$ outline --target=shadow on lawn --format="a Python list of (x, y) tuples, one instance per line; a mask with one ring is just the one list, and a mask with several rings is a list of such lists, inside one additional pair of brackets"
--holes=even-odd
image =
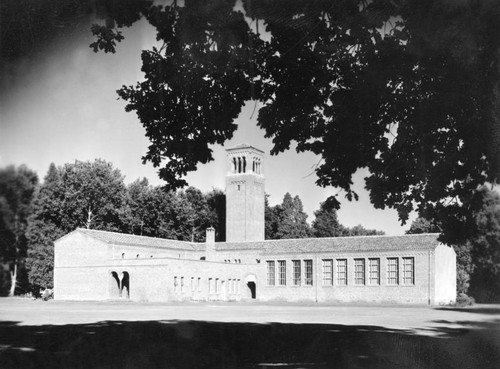
[[(280, 368), (480, 368), (497, 368), (500, 361), (500, 348), (497, 323), (493, 322), (489, 325), (477, 326), (472, 322), (459, 329), (446, 328), (434, 330), (435, 336), (421, 335), (409, 331), (388, 329), (383, 327), (316, 324), (290, 324), (274, 323), (268, 324), (228, 323), (197, 321), (159, 321), (129, 322), (106, 321), (94, 324), (70, 325), (21, 326), (14, 322), (0, 322), (0, 368), (267, 368), (276, 368), (278, 363), (284, 364)], [(461, 322), (446, 322), (454, 325)]]

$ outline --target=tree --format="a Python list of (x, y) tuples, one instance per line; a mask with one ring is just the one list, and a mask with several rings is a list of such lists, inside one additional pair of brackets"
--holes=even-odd
[[(369, 168), (370, 174), (366, 181), (372, 203), (379, 208), (394, 207), (404, 223), (410, 211), (431, 212), (457, 221), (455, 238), (466, 239), (469, 235), (463, 224), (468, 221), (470, 195), (481, 184), (499, 180), (498, 137), (493, 134), (499, 118), (498, 108), (500, 39), (496, 30), (500, 21), (500, 5), (497, 1), (395, 0), (322, 1), (262, 0), (243, 1), (243, 9), (236, 8), (234, 0), (185, 1), (183, 7), (176, 0), (165, 6), (153, 5), (151, 1), (131, 0), (127, 6), (111, 6), (115, 2), (107, 1), (108, 26), (93, 26), (97, 39), (91, 47), (111, 52), (122, 37), (118, 28), (131, 25), (143, 16), (156, 28), (161, 47), (142, 52), (144, 80), (133, 86), (123, 86), (118, 93), (127, 103), (126, 110), (136, 112), (152, 143), (144, 159), (161, 168), (159, 174), (174, 187), (185, 185), (182, 175), (213, 158), (209, 144), (221, 144), (231, 137), (236, 127), (233, 121), (246, 101), (253, 99), (262, 103), (257, 123), (273, 141), (272, 155), (284, 152), (295, 141), (298, 152), (310, 151), (323, 158), (316, 170), (319, 185), (340, 187), (350, 200), (358, 197), (351, 187), (351, 176), (360, 168)], [(243, 13), (255, 23), (254, 29), (245, 21)]]
[(217, 216), (213, 220), (213, 226), (216, 230), (216, 242), (224, 242), (226, 239), (226, 197), (224, 192), (217, 189), (213, 189), (213, 190), (205, 194), (207, 201), (207, 203), (212, 212)]
[(475, 224), (474, 236), (470, 238), (471, 248), (471, 254), (474, 265), (474, 272), (471, 278), (471, 291), (473, 295), (478, 301), (487, 302), (500, 302), (500, 195), (496, 192), (491, 190), (486, 187), (481, 187), (475, 194), (473, 201), (479, 203), (478, 207), (480, 210), (474, 214)]
[(295, 196), (294, 198), (287, 192), (284, 196), (282, 204), (278, 207), (277, 216), (278, 219), (276, 233), (274, 238), (279, 239), (284, 239), (305, 238), (311, 235), (309, 224), (307, 222), (307, 215), (303, 210), (303, 206), (299, 197)]
[(435, 233), (439, 233), (441, 230), (440, 226), (434, 222), (425, 218), (425, 217), (420, 216), (414, 220), (411, 225), (409, 230), (405, 233), (410, 234)]
[(176, 228), (179, 233), (178, 239), (187, 241), (198, 242), (204, 242), (207, 228), (217, 225), (217, 215), (214, 209), (210, 208), (207, 201), (207, 198), (200, 190), (193, 187), (189, 187), (184, 191), (179, 192), (177, 205), (175, 210), (176, 218)]
[(24, 164), (18, 167), (10, 166), (0, 170), (0, 263), (3, 272), (3, 265), (7, 265), (10, 276), (9, 296), (13, 296), (18, 285), (18, 281), (19, 271), (24, 269), (24, 260), (26, 256), (26, 235), (27, 223), (30, 206), (38, 181), (36, 173), (29, 169)]
[(343, 232), (343, 236), (367, 236), (380, 235), (384, 235), (385, 233), (386, 232), (376, 230), (374, 229), (366, 229), (361, 225), (357, 225), (351, 228), (346, 227)]
[(34, 199), (28, 224), (27, 236), (28, 240), (28, 254), (27, 265), (29, 282), (36, 294), (42, 287), (51, 288), (53, 279), (53, 242), (57, 239), (79, 227), (113, 231), (123, 230), (122, 222), (126, 195), (126, 190), (121, 173), (109, 163), (99, 159), (93, 162), (83, 162), (77, 161), (72, 164), (66, 164), (59, 168), (51, 164), (48, 172)]
[[(470, 294), (479, 301), (491, 302), (500, 300), (500, 276), (500, 194), (483, 186), (474, 192), (468, 201), (471, 214), (467, 223), (468, 239), (455, 243), (453, 247), (457, 256), (457, 294)], [(422, 233), (437, 232), (446, 227), (452, 230), (447, 233), (453, 234), (453, 228), (459, 225), (455, 222), (451, 222), (447, 217), (444, 222), (439, 219), (429, 219), (425, 216), (419, 216), (412, 224), (408, 233)]]
[(279, 204), (274, 206), (269, 206), (269, 199), (268, 201), (269, 196), (267, 193), (265, 196), (265, 240), (272, 239), (276, 239), (277, 237), (278, 225), (280, 221), (281, 207)]
[(345, 227), (341, 225), (338, 219), (337, 212), (336, 202), (331, 200), (333, 198), (329, 198), (325, 202), (320, 203), (320, 209), (314, 212), (315, 219), (312, 223), (312, 230), (314, 237), (336, 237), (344, 235)]

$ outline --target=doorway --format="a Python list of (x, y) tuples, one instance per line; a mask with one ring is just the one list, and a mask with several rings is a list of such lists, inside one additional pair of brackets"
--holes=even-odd
[(256, 286), (255, 282), (251, 281), (250, 281), (246, 283), (250, 291), (251, 300), (252, 299), (256, 299)]

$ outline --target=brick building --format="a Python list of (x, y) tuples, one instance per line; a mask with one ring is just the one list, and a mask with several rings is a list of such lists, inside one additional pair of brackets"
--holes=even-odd
[(436, 234), (393, 236), (342, 237), (334, 238), (279, 240), (264, 240), (264, 180), (262, 168), (263, 152), (250, 146), (242, 145), (228, 151), (228, 173), (226, 177), (226, 227), (227, 241), (215, 243), (215, 229), (207, 229), (206, 243), (195, 243), (84, 229), (78, 229), (55, 241), (54, 284), (56, 299), (99, 300), (126, 298), (138, 301), (237, 300), (247, 299), (295, 301), (370, 302), (442, 304), (454, 301), (456, 293), (456, 257), (453, 249), (439, 243)]

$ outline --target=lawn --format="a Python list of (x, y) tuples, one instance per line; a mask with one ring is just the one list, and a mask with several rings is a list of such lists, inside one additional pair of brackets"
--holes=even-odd
[(197, 303), (157, 304), (122, 302), (72, 302), (19, 299), (0, 299), (0, 368), (277, 368), (500, 368), (500, 305), (480, 305), (470, 308), (434, 308), (426, 306), (293, 304), (275, 303)]

